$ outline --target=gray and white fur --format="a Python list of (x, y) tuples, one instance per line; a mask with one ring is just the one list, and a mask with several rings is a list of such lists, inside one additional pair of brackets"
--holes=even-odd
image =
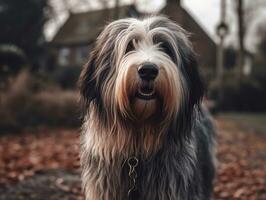
[[(149, 200), (207, 200), (211, 198), (213, 177), (215, 173), (213, 152), (214, 144), (214, 129), (208, 111), (200, 104), (204, 94), (204, 86), (198, 70), (196, 59), (191, 44), (188, 39), (188, 33), (172, 21), (164, 17), (156, 16), (143, 19), (123, 19), (115, 21), (107, 25), (97, 39), (95, 46), (87, 63), (84, 67), (80, 77), (79, 83), (84, 115), (84, 121), (81, 138), (82, 185), (85, 193), (86, 200), (124, 200), (128, 199)], [(134, 192), (128, 196), (130, 186), (129, 167), (126, 160), (135, 156), (139, 162), (135, 169), (137, 175)]]

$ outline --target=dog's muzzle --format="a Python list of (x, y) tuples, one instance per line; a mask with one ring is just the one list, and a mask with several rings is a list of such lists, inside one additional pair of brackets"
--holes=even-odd
[(154, 82), (159, 73), (159, 67), (152, 63), (143, 63), (138, 69), (138, 73), (141, 80), (141, 82), (137, 92), (137, 97), (146, 100), (150, 100), (155, 98), (156, 96), (155, 91)]

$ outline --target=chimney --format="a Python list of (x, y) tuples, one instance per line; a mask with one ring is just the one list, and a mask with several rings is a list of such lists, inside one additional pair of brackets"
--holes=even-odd
[(170, 4), (172, 5), (175, 4), (179, 6), (180, 6), (181, 2), (181, 0), (166, 0), (167, 4), (171, 5)]

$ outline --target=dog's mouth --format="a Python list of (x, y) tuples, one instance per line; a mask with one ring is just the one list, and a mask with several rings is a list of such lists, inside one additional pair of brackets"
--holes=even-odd
[(151, 100), (156, 98), (155, 88), (154, 87), (154, 83), (150, 81), (151, 82), (144, 81), (146, 82), (142, 82), (142, 83), (138, 89), (136, 93), (136, 97), (144, 100)]

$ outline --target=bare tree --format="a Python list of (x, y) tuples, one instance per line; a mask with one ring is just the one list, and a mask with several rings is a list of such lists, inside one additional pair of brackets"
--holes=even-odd
[[(265, 59), (266, 51), (266, 26), (263, 22), (259, 24), (257, 29), (257, 33), (256, 33), (258, 38), (258, 42), (256, 47), (257, 52), (255, 56), (254, 63), (255, 61), (255, 66), (258, 67), (265, 68), (266, 64), (266, 57)], [(264, 72), (265, 74), (265, 69)]]
[(119, 10), (120, 2), (119, 0), (115, 0), (115, 14), (114, 19), (118, 19), (119, 17), (119, 12), (120, 8)]
[(237, 76), (238, 80), (241, 80), (242, 72), (244, 64), (245, 45), (246, 34), (247, 32), (248, 27), (252, 27), (251, 26), (259, 15), (260, 15), (260, 11), (261, 11), (266, 8), (266, 1), (264, 0), (255, 0), (251, 1), (239, 0), (234, 1), (234, 6), (236, 10), (238, 22), (238, 47), (239, 47), (237, 63)]
[(244, 17), (244, 21), (245, 27), (247, 27), (254, 22), (263, 11), (265, 11), (266, 7), (266, 1), (264, 0), (246, 0), (245, 2), (244, 9), (245, 13)]

